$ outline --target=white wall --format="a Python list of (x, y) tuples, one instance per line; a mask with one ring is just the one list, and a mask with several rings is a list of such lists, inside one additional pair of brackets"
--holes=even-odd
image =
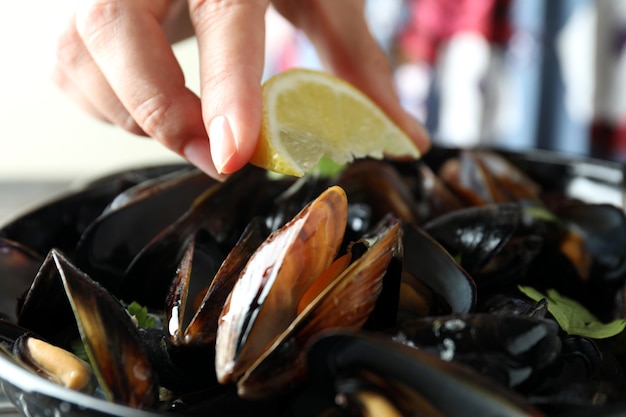
[[(59, 7), (69, 5), (71, 1), (33, 0), (0, 0), (0, 181), (15, 180), (82, 180), (126, 167), (182, 160), (152, 140), (128, 134), (122, 130), (97, 121), (84, 113), (48, 80), (54, 54), (54, 34), (64, 13)], [(191, 83), (197, 80), (197, 59), (194, 42), (190, 41), (177, 46), (175, 50), (181, 61)]]

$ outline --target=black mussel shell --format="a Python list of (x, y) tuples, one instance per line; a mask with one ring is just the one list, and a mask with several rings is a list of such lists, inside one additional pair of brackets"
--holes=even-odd
[(500, 384), (467, 367), (441, 360), (436, 356), (421, 350), (378, 336), (363, 334), (330, 333), (321, 337), (312, 344), (308, 351), (308, 367), (315, 381), (327, 392), (327, 387), (337, 386), (337, 381), (357, 375), (364, 370), (375, 373), (386, 379), (398, 382), (424, 396), (430, 404), (444, 415), (449, 417), (498, 415), (515, 416), (540, 416), (544, 414), (533, 406), (522, 397), (508, 390), (504, 390)]
[(142, 182), (120, 193), (86, 229), (77, 244), (75, 261), (78, 266), (112, 291), (116, 291), (119, 284), (132, 260), (145, 245), (166, 227), (187, 211), (194, 199), (216, 181), (196, 170), (183, 169)]
[(129, 188), (152, 178), (174, 171), (180, 170), (184, 165), (177, 164), (173, 165), (150, 167), (125, 171), (104, 177), (85, 186), (82, 190), (60, 197), (54, 201), (33, 210), (15, 219), (0, 229), (0, 237), (6, 238), (19, 242), (44, 256), (54, 247), (67, 253), (73, 252), (80, 237), (85, 230), (101, 213), (108, 204), (120, 193)]
[(467, 313), (474, 309), (476, 301), (476, 284), (472, 278), (439, 243), (415, 224), (409, 223), (403, 227), (403, 245), (404, 249), (403, 264), (403, 269), (418, 278), (446, 300), (450, 308), (448, 312), (461, 313)]

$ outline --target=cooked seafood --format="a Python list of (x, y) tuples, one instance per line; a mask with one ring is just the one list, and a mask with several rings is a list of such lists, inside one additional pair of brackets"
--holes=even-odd
[[(99, 383), (99, 387), (110, 401), (139, 408), (155, 405), (158, 395), (156, 378), (140, 340), (139, 332), (122, 306), (111, 294), (79, 270), (59, 252), (53, 249), (48, 255), (27, 294), (17, 323), (28, 329), (38, 328), (37, 334), (52, 340), (59, 337), (56, 331), (60, 324), (54, 314), (55, 310), (71, 311), (81, 340)], [(32, 324), (42, 314), (52, 314), (48, 318), (51, 323), (46, 327)]]
[(13, 351), (15, 358), (49, 380), (72, 389), (91, 393), (95, 386), (95, 376), (89, 364), (67, 350), (60, 348), (28, 334), (24, 334), (15, 341)]
[[(312, 175), (299, 179), (272, 179), (256, 168), (246, 169), (221, 184), (188, 167), (169, 167), (103, 179), (80, 192), (18, 218), (0, 229), (0, 265), (3, 276), (0, 297), (0, 361), (6, 360), (98, 398), (160, 414), (205, 415), (209, 413), (264, 416), (447, 416), (486, 415), (528, 416), (599, 415), (626, 411), (626, 336), (617, 321), (625, 318), (626, 222), (624, 207), (568, 194), (563, 176), (579, 174), (564, 163), (487, 150), (435, 149), (420, 162), (357, 161), (333, 178)], [(546, 293), (554, 289), (565, 297), (570, 320), (582, 320), (586, 330), (618, 323), (608, 337), (577, 333), (559, 322), (558, 305), (548, 296), (536, 302), (521, 291), (520, 286)], [(81, 366), (84, 383), (69, 383), (62, 370), (45, 364), (28, 341), (38, 340)], [(88, 366), (73, 357), (83, 345)], [(62, 219), (63, 209), (70, 213), (68, 222)]]
[(347, 219), (347, 201), (344, 191), (338, 187), (331, 187), (258, 248), (244, 269), (228, 298), (220, 316), (216, 344), (216, 369), (219, 380), (223, 383), (235, 381), (258, 359), (263, 352), (297, 317), (298, 303), (320, 275), (331, 265), (339, 248)]

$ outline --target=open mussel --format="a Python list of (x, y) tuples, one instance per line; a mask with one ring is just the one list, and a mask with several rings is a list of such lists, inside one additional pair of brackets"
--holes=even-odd
[[(272, 344), (238, 382), (238, 392), (243, 397), (261, 398), (278, 392), (292, 390), (304, 381), (306, 376), (305, 361), (305, 352), (307, 344), (319, 334), (330, 329), (356, 330), (366, 327), (376, 327), (371, 323), (373, 318), (377, 325), (386, 321), (384, 316), (389, 316), (389, 311), (396, 311), (400, 270), (390, 266), (393, 262), (394, 257), (401, 257), (400, 238), (400, 228), (397, 219), (391, 218), (381, 223), (371, 234), (353, 245), (366, 245), (365, 252), (361, 254), (353, 249), (349, 255), (352, 259), (344, 264), (345, 254), (319, 277), (299, 302), (297, 316), (289, 326)], [(394, 313), (385, 324), (389, 326), (396, 318)], [(384, 296), (384, 291), (390, 291), (396, 297)], [(378, 306), (384, 311), (383, 318), (379, 317)]]
[(160, 384), (177, 393), (182, 393), (191, 389), (208, 388), (217, 384), (214, 367), (215, 344), (220, 313), (239, 275), (252, 254), (267, 236), (268, 232), (262, 218), (255, 218), (250, 223), (235, 246), (220, 265), (215, 265), (214, 256), (210, 252), (215, 249), (215, 243), (206, 232), (199, 232), (187, 246), (164, 304), (163, 321), (163, 329), (142, 329), (143, 334), (148, 341), (147, 346), (149, 355), (159, 373)]
[(436, 218), (443, 214), (451, 212), (470, 206), (470, 203), (466, 202), (460, 197), (435, 173), (431, 167), (422, 161), (419, 161), (415, 166), (411, 176), (407, 175), (404, 178), (411, 188), (416, 199), (416, 203), (420, 209), (420, 215), (423, 222)]
[(479, 205), (493, 203), (502, 203), (538, 199), (541, 188), (508, 160), (502, 156), (494, 152), (483, 150), (461, 150), (457, 157), (447, 159), (440, 168), (438, 173), (445, 183), (449, 185), (461, 199), (470, 205)]
[(12, 351), (15, 359), (28, 368), (47, 379), (53, 382), (71, 389), (83, 392), (90, 393), (94, 392), (96, 385), (96, 377), (89, 363), (83, 360), (71, 352), (46, 342), (28, 333), (25, 333), (15, 340)]
[(148, 307), (161, 308), (176, 269), (189, 243), (199, 233), (206, 232), (207, 238), (213, 241), (215, 248), (209, 254), (218, 266), (237, 242), (247, 225), (254, 217), (261, 216), (266, 213), (274, 197), (283, 191), (285, 184), (270, 185), (265, 175), (249, 168), (230, 178), (228, 182), (215, 184), (200, 195), (182, 215), (162, 230), (135, 255), (124, 271), (124, 275), (115, 291), (123, 298), (137, 300)]
[[(71, 341), (81, 341), (98, 380), (99, 388), (105, 397), (111, 401), (139, 408), (155, 406), (158, 399), (158, 384), (150, 363), (143, 349), (138, 330), (130, 316), (120, 303), (106, 290), (78, 269), (60, 252), (52, 250), (48, 255), (26, 296), (19, 317), (19, 324), (31, 330), (38, 329), (36, 333), (53, 342), (66, 332), (59, 327), (74, 323), (70, 328), (70, 334), (78, 330), (79, 339), (64, 339), (66, 346), (61, 343), (52, 342), (65, 349), (71, 349)], [(50, 321), (43, 325), (39, 319), (44, 315)], [(68, 311), (72, 313), (72, 320), (67, 319)]]
[(351, 204), (361, 204), (367, 207), (371, 215), (371, 226), (382, 220), (387, 214), (391, 214), (405, 222), (417, 222), (421, 217), (413, 195), (408, 185), (397, 171), (390, 165), (381, 161), (368, 159), (357, 161), (349, 166), (334, 179), (335, 183), (344, 189)]
[(216, 366), (219, 379), (223, 382), (236, 380), (256, 361), (266, 347), (284, 331), (297, 316), (298, 303), (312, 284), (333, 262), (342, 240), (347, 216), (347, 202), (345, 194), (341, 188), (333, 187), (323, 193), (281, 229), (270, 236), (266, 242), (259, 247), (246, 266), (230, 294), (220, 318), (217, 340)]
[[(601, 339), (577, 334), (555, 317), (553, 290), (579, 303), (604, 322), (624, 317), (624, 215), (622, 207), (566, 199), (560, 178), (545, 182), (536, 160), (528, 177), (500, 154), (481, 150), (449, 151), (438, 161), (437, 151), (413, 163), (359, 160), (333, 176), (318, 174), (295, 179), (271, 177), (251, 166), (219, 183), (188, 167), (148, 176), (98, 200), (99, 214), (89, 209), (89, 220), (68, 237), (75, 243), (64, 242), (54, 227), (41, 250), (12, 239), (0, 240), (3, 290), (0, 294), (0, 366), (5, 359), (44, 375), (49, 366), (37, 359), (35, 339), (73, 354), (82, 345), (96, 381), (79, 388), (89, 395), (153, 412), (186, 415), (248, 415), (289, 417), (423, 415), (437, 417), (477, 415), (535, 416), (608, 415), (623, 403), (626, 345), (624, 333)], [(137, 302), (143, 306), (138, 312), (128, 312)], [(543, 300), (526, 294), (547, 293)]]
[(348, 205), (345, 192), (339, 186), (332, 186), (322, 193), (289, 222), (270, 236), (251, 257), (232, 290), (220, 317), (216, 345), (216, 370), (221, 383), (238, 382), (240, 396), (258, 397), (296, 386), (302, 380), (303, 366), (302, 348), (311, 337), (327, 328), (359, 328), (365, 324), (375, 307), (382, 288), (382, 283), (392, 258), (399, 250), (400, 227), (398, 221), (389, 219), (378, 230), (351, 245), (347, 253), (338, 255), (346, 227)]
[(89, 394), (94, 393), (96, 386), (95, 376), (90, 365), (71, 352), (47, 342), (38, 335), (10, 321), (0, 319), (0, 355), (10, 360), (21, 367), (59, 385)]
[(207, 265), (212, 263), (209, 251), (213, 245), (202, 248), (202, 242), (198, 242), (202, 235), (196, 236), (188, 246), (178, 268), (176, 278), (173, 282), (165, 306), (165, 321), (167, 325), (167, 329), (173, 343), (177, 345), (197, 345), (212, 346), (215, 342), (219, 318), (222, 308), (236, 281), (249, 259), (265, 239), (268, 232), (261, 218), (257, 217), (251, 221), (236, 244), (216, 271), (207, 271)]

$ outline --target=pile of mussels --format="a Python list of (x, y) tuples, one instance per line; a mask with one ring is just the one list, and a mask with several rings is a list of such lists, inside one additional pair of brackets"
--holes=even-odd
[[(591, 203), (567, 196), (557, 175), (537, 175), (499, 152), (476, 150), (435, 150), (424, 160), (406, 163), (360, 159), (331, 178), (311, 174), (301, 179), (272, 177), (250, 166), (220, 184), (189, 166), (165, 166), (115, 174), (14, 220), (0, 230), (2, 280), (26, 286), (18, 300), (1, 300), (0, 353), (43, 377), (121, 405), (171, 414), (191, 415), (320, 416), (608, 416), (626, 412), (626, 336), (621, 333), (601, 340), (567, 333), (552, 316), (547, 299), (532, 300), (519, 290), (523, 286), (545, 293), (553, 289), (587, 309), (602, 323), (625, 317), (626, 221), (623, 209), (610, 204)], [(128, 311), (137, 303), (147, 309), (147, 321)], [(79, 360), (80, 347), (87, 355)]]

